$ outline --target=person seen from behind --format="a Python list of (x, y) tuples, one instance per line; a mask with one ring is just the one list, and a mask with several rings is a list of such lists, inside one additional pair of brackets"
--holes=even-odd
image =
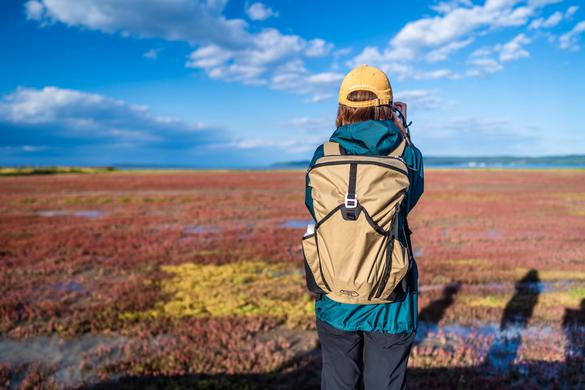
[(376, 390), (405, 388), (407, 363), (417, 326), (417, 293), (418, 273), (411, 246), (407, 217), (424, 191), (423, 161), (421, 153), (412, 143), (406, 121), (406, 104), (394, 102), (392, 88), (385, 73), (373, 66), (359, 65), (346, 75), (341, 84), (335, 130), (328, 141), (316, 148), (306, 174), (305, 203), (316, 224), (309, 225), (302, 241), (302, 245), (308, 289), (315, 294), (316, 323), (322, 354), (321, 389), (326, 390), (357, 389)]

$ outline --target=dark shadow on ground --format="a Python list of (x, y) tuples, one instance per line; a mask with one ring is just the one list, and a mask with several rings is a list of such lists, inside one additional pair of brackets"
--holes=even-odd
[(526, 273), (526, 275), (515, 284), (515, 293), (511, 299), (507, 304), (503, 312), (499, 329), (503, 330), (514, 327), (520, 327), (525, 328), (533, 313), (535, 307), (537, 303), (541, 288), (539, 275), (537, 270), (532, 269)]
[(500, 331), (499, 335), (493, 342), (485, 357), (485, 362), (488, 370), (503, 373), (509, 371), (515, 360), (522, 341), (522, 332), (526, 327), (532, 315), (540, 294), (541, 286), (538, 271), (534, 270), (529, 270), (525, 276), (516, 283), (514, 295), (507, 304), (503, 312), (500, 324)]
[[(567, 374), (572, 377), (585, 376), (585, 298), (580, 303), (580, 308), (576, 310), (569, 309), (565, 309), (565, 314), (563, 318), (563, 328), (567, 341), (567, 346), (565, 350), (565, 361)], [(585, 383), (580, 384), (585, 388)]]
[(433, 330), (444, 316), (448, 308), (454, 303), (456, 294), (458, 293), (461, 287), (461, 283), (455, 283), (445, 286), (442, 292), (442, 296), (438, 299), (431, 302), (419, 312), (419, 329), (417, 330), (417, 334), (415, 344), (419, 344), (427, 338), (429, 332)]
[(208, 390), (215, 389), (259, 390), (264, 389), (295, 390), (315, 390), (320, 388), (320, 377), (321, 363), (320, 348), (316, 348), (286, 364), (273, 372), (262, 374), (241, 374), (229, 375), (225, 374), (211, 375), (202, 374), (181, 376), (147, 376), (125, 377), (82, 388), (85, 389), (97, 389), (101, 390), (118, 389), (124, 390), (137, 389), (204, 389)]
[[(517, 365), (510, 364), (505, 370), (491, 371), (491, 363), (487, 358), (485, 364), (475, 367), (415, 368), (409, 369), (408, 380), (410, 389), (459, 389), (528, 388), (558, 388), (562, 389), (585, 388), (585, 370), (583, 364), (585, 337), (585, 299), (578, 310), (566, 309), (563, 324), (568, 343), (566, 355), (566, 363), (558, 362), (533, 361)], [(321, 363), (320, 348), (316, 348), (295, 358), (271, 373), (261, 374), (221, 375), (149, 376), (125, 377), (96, 384), (85, 389), (253, 389), (308, 390), (320, 388), (320, 375)], [(510, 330), (511, 348), (505, 351), (515, 358), (521, 342), (521, 333), (515, 334), (512, 330), (525, 328), (533, 312), (540, 290), (537, 270), (532, 270), (516, 283), (516, 291), (503, 312), (499, 328), (505, 333)], [(422, 309), (421, 316), (427, 322), (437, 324), (443, 317), (447, 309), (453, 304), (459, 285), (450, 285), (445, 288), (441, 297)], [(496, 339), (489, 352), (495, 354), (500, 347), (495, 344), (501, 341)], [(505, 357), (505, 362), (510, 361)]]
[(461, 283), (454, 283), (446, 286), (443, 290), (441, 298), (438, 299), (432, 302), (420, 311), (419, 320), (422, 321), (433, 324), (438, 324), (445, 314), (447, 310), (454, 302), (454, 298), (461, 288)]

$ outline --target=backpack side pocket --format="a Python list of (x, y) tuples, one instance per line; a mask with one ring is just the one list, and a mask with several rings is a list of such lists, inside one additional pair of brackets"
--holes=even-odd
[(397, 286), (404, 281), (406, 282), (405, 278), (409, 269), (410, 262), (407, 247), (404, 246), (400, 240), (394, 239), (391, 251), (386, 254), (390, 257), (390, 263), (392, 267), (388, 269), (381, 286), (381, 290), (378, 298), (382, 300), (392, 300), (392, 293)]
[(319, 258), (316, 240), (316, 235), (314, 232), (313, 234), (307, 235), (302, 238), (302, 248), (306, 278), (307, 289), (311, 292), (317, 294), (326, 294), (331, 291), (327, 283), (324, 279)]

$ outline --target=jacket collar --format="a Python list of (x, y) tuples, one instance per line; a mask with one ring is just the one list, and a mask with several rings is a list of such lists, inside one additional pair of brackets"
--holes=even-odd
[(387, 154), (396, 148), (402, 139), (402, 135), (400, 129), (390, 120), (370, 120), (338, 127), (330, 137), (330, 141), (338, 142), (349, 154), (359, 154), (374, 155)]

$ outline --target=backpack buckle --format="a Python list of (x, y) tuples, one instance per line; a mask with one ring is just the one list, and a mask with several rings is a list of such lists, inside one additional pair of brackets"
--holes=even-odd
[(349, 194), (347, 192), (345, 195), (344, 204), (346, 208), (350, 208), (352, 209), (357, 207), (357, 194), (354, 194), (352, 198), (349, 198)]

